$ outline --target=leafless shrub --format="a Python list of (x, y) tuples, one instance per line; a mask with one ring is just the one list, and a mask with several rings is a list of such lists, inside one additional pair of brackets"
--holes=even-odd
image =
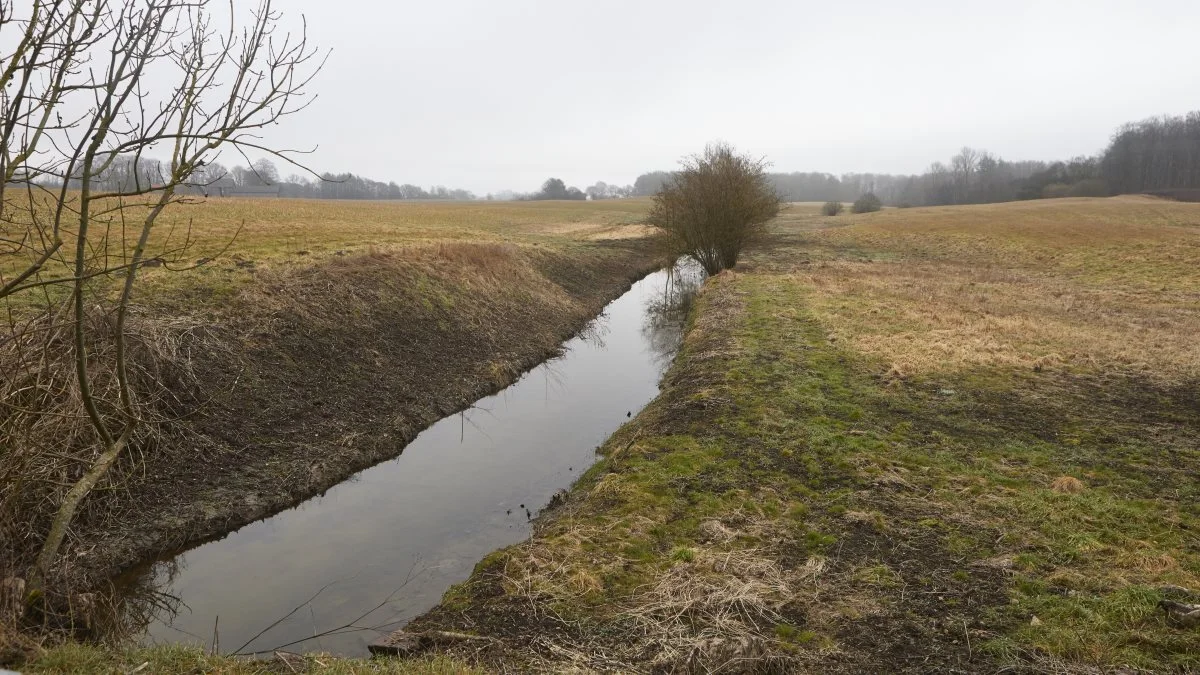
[(857, 214), (875, 212), (882, 210), (882, 201), (872, 192), (867, 192), (861, 196), (852, 204), (851, 211)]
[[(0, 543), (7, 555), (7, 573), (19, 573), (28, 568), (63, 499), (100, 453), (94, 441), (94, 430), (82, 404), (74, 368), (74, 346), (70, 320), (43, 314), (25, 322), (0, 345), (0, 362), (10, 366), (0, 384), (0, 438), (6, 439), (8, 452), (0, 457), (0, 514)], [(188, 429), (177, 423), (202, 396), (195, 367), (197, 356), (226, 349), (201, 319), (185, 316), (149, 316), (134, 312), (126, 323), (127, 381), (139, 425), (129, 437), (127, 450), (116, 464), (126, 469), (95, 484), (110, 488), (82, 503), (76, 517), (87, 516), (89, 511), (113, 509), (123, 477), (143, 463), (143, 456), (164, 444), (181, 442)], [(86, 314), (91, 387), (102, 421), (120, 420), (120, 383), (115, 375), (116, 353), (113, 315), (101, 307)]]
[(836, 216), (843, 212), (844, 208), (844, 204), (839, 201), (828, 201), (823, 204), (822, 209), (822, 214), (826, 216)]
[(730, 145), (719, 143), (708, 146), (702, 154), (683, 159), (681, 169), (656, 193), (647, 221), (666, 234), (675, 253), (692, 257), (712, 276), (735, 265), (743, 248), (764, 232), (766, 223), (778, 215), (782, 202), (769, 181), (766, 161), (737, 153)]

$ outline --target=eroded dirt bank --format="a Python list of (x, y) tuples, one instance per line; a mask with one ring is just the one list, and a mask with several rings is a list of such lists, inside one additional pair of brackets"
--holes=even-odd
[[(209, 298), (171, 298), (145, 310), (147, 324), (159, 314), (177, 313), (172, 322), (186, 327), (174, 332), (176, 358), (160, 366), (174, 386), (163, 397), (163, 411), (183, 413), (183, 421), (164, 423), (159, 434), (114, 472), (107, 488), (95, 494), (71, 534), (59, 579), (73, 588), (94, 587), (134, 564), (222, 534), (319, 493), (364, 468), (396, 455), (421, 429), (513, 381), (522, 372), (555, 353), (562, 341), (578, 331), (608, 302), (658, 265), (641, 244), (617, 241), (549, 247), (464, 243), (432, 244), (331, 259), (306, 268), (277, 273), (264, 270), (253, 284), (200, 315), (187, 314), (191, 306), (213, 307)], [(170, 377), (186, 369), (188, 377)]]

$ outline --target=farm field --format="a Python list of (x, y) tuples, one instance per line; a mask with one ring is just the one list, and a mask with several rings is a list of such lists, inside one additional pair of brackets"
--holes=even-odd
[[(530, 541), (492, 554), (408, 631), (440, 630), (482, 636), (431, 658), (365, 661), (305, 656), (303, 666), (317, 672), (432, 672), (587, 669), (636, 671), (678, 668), (706, 671), (737, 663), (748, 669), (835, 672), (1022, 671), (1089, 672), (1125, 667), (1164, 672), (1200, 667), (1200, 633), (1179, 623), (1159, 602), (1193, 602), (1200, 586), (1199, 509), (1200, 356), (1192, 339), (1200, 330), (1200, 207), (1136, 196), (883, 211), (825, 218), (814, 204), (794, 205), (735, 270), (710, 278), (693, 306), (685, 343), (657, 399), (603, 445), (603, 460), (581, 479), (564, 504), (540, 516)], [(73, 666), (132, 668), (143, 662), (244, 673), (268, 667), (176, 648), (113, 651), (69, 646), (33, 663), (31, 672), (69, 672)], [(614, 215), (570, 237), (533, 225), (520, 237), (570, 248), (630, 217)]]
[[(612, 200), (601, 202), (439, 202), (226, 198), (190, 199), (164, 211), (148, 244), (147, 258), (178, 249), (187, 241), (187, 252), (170, 256), (183, 258), (170, 267), (182, 267), (214, 259), (184, 274), (172, 274), (160, 269), (144, 268), (141, 273), (146, 283), (158, 289), (182, 286), (210, 287), (214, 292), (251, 279), (251, 268), (291, 268), (309, 266), (320, 260), (385, 249), (416, 248), (444, 242), (506, 243), (563, 248), (582, 242), (635, 237), (645, 233), (638, 224), (649, 204), (646, 199)], [(102, 252), (117, 260), (131, 253), (134, 234), (121, 238), (119, 220), (112, 219)], [(67, 276), (74, 244), (68, 218), (62, 256), (51, 261), (48, 277), (57, 263), (62, 269), (61, 276)], [(0, 272), (6, 278), (24, 267), (24, 256), (9, 255), (0, 260)], [(132, 222), (140, 212), (131, 207), (126, 216)]]

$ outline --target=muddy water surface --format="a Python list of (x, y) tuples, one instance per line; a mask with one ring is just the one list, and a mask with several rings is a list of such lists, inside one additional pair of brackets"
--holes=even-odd
[[(480, 400), (469, 412), (444, 419), (419, 435), (396, 459), (379, 464), (297, 507), (245, 527), (217, 540), (135, 571), (121, 582), (157, 607), (143, 621), (145, 642), (196, 642), (211, 645), (215, 631), (223, 652), (325, 651), (346, 655), (365, 655), (367, 643), (434, 606), (450, 585), (466, 578), (476, 562), (489, 553), (528, 537), (530, 519), (557, 491), (570, 485), (596, 460), (595, 448), (657, 394), (659, 380), (678, 346), (682, 325), (681, 301), (699, 278), (690, 268), (680, 278), (663, 271), (648, 276), (608, 306), (583, 335), (564, 344), (565, 355), (541, 365), (497, 395)], [(139, 614), (152, 604), (129, 600), (130, 614)]]

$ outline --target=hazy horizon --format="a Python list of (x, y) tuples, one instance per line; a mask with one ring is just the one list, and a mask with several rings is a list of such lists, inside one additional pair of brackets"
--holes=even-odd
[[(979, 3), (932, 1), (904, 5), (867, 0), (852, 7), (750, 0), (729, 9), (724, 3), (664, 1), (649, 6), (624, 0), (587, 7), (528, 0), (497, 4), (466, 0), (398, 7), (386, 2), (356, 2), (357, 11), (317, 0), (292, 0), (281, 7), (287, 26), (306, 15), (311, 42), (333, 53), (310, 90), (319, 96), (309, 109), (272, 130), (265, 139), (279, 147), (319, 148), (304, 160), (317, 171), (350, 172), (384, 181), (465, 188), (480, 194), (505, 190), (533, 191), (550, 175), (582, 188), (597, 181), (627, 185), (641, 172), (674, 168), (679, 158), (717, 139), (771, 160), (775, 171), (918, 173), (966, 145), (1012, 160), (1054, 160), (1099, 152), (1122, 123), (1200, 108), (1200, 74), (1178, 65), (1191, 63), (1194, 26), (1200, 25), (1200, 6), (1180, 1), (1060, 3), (1013, 2), (999, 8)], [(233, 165), (241, 158), (227, 152), (220, 160)]]

